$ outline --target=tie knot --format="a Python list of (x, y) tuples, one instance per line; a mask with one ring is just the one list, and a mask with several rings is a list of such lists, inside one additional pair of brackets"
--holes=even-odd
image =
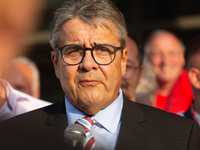
[(84, 127), (87, 133), (87, 129), (89, 133), (90, 132), (91, 132), (93, 124), (93, 122), (94, 120), (90, 118), (86, 117), (83, 117), (79, 119), (75, 122), (77, 123)]
[(83, 117), (83, 118), (78, 119), (75, 123), (79, 124), (84, 127), (86, 135), (86, 138), (83, 144), (83, 150), (95, 150), (95, 142), (94, 137), (93, 137), (91, 132), (93, 124), (93, 119), (87, 117)]

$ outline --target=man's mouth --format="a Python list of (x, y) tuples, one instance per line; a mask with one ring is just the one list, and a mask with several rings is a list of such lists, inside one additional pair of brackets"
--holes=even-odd
[(83, 79), (85, 80), (81, 80), (79, 83), (84, 86), (93, 86), (99, 84), (99, 81), (92, 79)]

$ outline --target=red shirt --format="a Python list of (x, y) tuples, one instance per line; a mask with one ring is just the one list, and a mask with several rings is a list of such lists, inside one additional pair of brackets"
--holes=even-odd
[(164, 96), (157, 92), (156, 95), (155, 107), (160, 109), (165, 110), (166, 109), (167, 101), (167, 96)]
[(176, 114), (179, 113), (187, 111), (190, 106), (191, 103), (193, 99), (193, 95), (192, 88), (189, 81), (188, 75), (186, 70), (183, 70), (183, 71), (178, 79), (174, 85), (170, 93), (167, 97), (165, 96), (163, 96), (158, 93), (156, 95), (156, 100), (155, 107), (165, 110), (169, 112), (176, 113)]

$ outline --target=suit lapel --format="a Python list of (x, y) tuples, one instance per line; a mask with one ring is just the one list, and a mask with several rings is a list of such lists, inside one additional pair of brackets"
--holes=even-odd
[(67, 128), (68, 124), (67, 118), (66, 114), (65, 101), (63, 98), (63, 100), (59, 102), (56, 104), (55, 105), (53, 110), (51, 110), (53, 111), (48, 114), (50, 114), (46, 122), (48, 124), (46, 125), (52, 126), (56, 126), (61, 128), (63, 132), (66, 126)]
[[(119, 133), (117, 145), (116, 149), (120, 150), (123, 149), (141, 149), (143, 143), (148, 132), (148, 130), (146, 126), (145, 128), (146, 120), (143, 114), (137, 104), (128, 99), (125, 95), (124, 97), (124, 102), (122, 111), (121, 124), (120, 130)], [(62, 135), (64, 130), (68, 125), (66, 113), (65, 102), (63, 99), (62, 101), (58, 103), (53, 105), (52, 107), (54, 107), (51, 112), (46, 112), (50, 114), (46, 122), (47, 125), (52, 127), (57, 130), (59, 130), (58, 133)]]
[(122, 111), (121, 124), (120, 130), (118, 138), (118, 141), (116, 149), (141, 149), (143, 143), (147, 135), (148, 131), (147, 127), (145, 127), (146, 121), (146, 120), (142, 112), (136, 103), (135, 103), (130, 100), (123, 94), (124, 96), (124, 102)]
[(184, 114), (184, 116), (193, 120), (194, 120), (194, 119), (191, 112), (191, 108), (189, 108)]

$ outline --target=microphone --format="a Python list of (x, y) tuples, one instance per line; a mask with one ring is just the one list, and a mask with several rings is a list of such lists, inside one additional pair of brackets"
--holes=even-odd
[(85, 132), (85, 131), (84, 127), (78, 124), (72, 124), (68, 126), (67, 126), (64, 132), (64, 140), (67, 145), (70, 149), (82, 150), (82, 148), (83, 150), (82, 145), (86, 137)]

